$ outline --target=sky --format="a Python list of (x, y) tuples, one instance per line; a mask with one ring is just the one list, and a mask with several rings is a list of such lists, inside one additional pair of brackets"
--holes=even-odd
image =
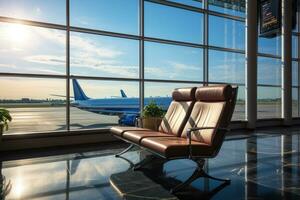
[[(61, 75), (66, 73), (66, 35), (65, 31), (5, 23), (0, 23), (0, 72), (48, 74)], [(139, 41), (82, 33), (71, 32), (70, 39), (70, 71), (72, 75), (129, 78), (139, 78)], [(86, 1), (78, 0), (70, 0), (70, 20), (71, 26), (81, 27), (137, 35), (139, 30), (139, 21), (138, 0), (90, 0)], [(198, 81), (203, 81), (203, 50), (199, 48), (186, 47), (149, 42), (145, 42), (145, 79), (152, 79)], [(194, 43), (203, 45), (203, 14), (191, 12), (176, 8), (145, 2), (145, 36)], [(65, 15), (66, 9), (64, 0), (0, 0), (0, 16), (19, 18), (66, 25)], [(31, 98), (53, 98), (52, 94), (65, 94), (65, 80), (57, 79), (10, 78), (0, 78), (0, 85), (7, 86), (0, 91), (1, 98), (11, 99), (24, 97)], [(245, 84), (245, 54), (209, 50), (209, 81)], [(245, 50), (245, 28), (244, 23), (218, 17), (209, 16), (209, 45)], [(120, 95), (119, 89), (124, 89), (128, 96), (138, 96), (138, 82), (102, 81), (95, 81), (79, 80), (80, 83), (89, 97), (100, 98)], [(280, 85), (281, 81), (281, 60), (258, 57), (258, 83)], [(184, 84), (167, 84), (145, 82), (145, 96), (165, 96), (170, 95), (173, 88), (180, 87)], [(271, 39), (259, 38), (259, 52), (277, 55), (281, 54), (281, 41), (279, 37)], [(278, 88), (273, 89), (269, 88), (260, 93), (262, 98), (278, 98)], [(243, 16), (243, 13), (217, 7), (210, 6), (210, 9), (220, 12)], [(201, 2), (172, 0), (194, 6), (201, 7)], [(293, 80), (296, 84), (297, 76), (296, 67), (293, 67)], [(244, 93), (240, 92), (240, 98), (244, 98)]]

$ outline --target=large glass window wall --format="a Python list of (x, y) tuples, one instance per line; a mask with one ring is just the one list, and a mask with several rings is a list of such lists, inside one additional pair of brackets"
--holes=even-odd
[[(7, 134), (73, 130), (81, 129), (107, 128), (113, 125), (123, 123), (132, 125), (141, 108), (152, 99), (159, 103), (161, 99), (170, 98), (173, 88), (227, 83), (239, 86), (238, 100), (233, 120), (245, 120), (245, 8), (243, 4), (233, 6), (220, 4), (215, 1), (163, 1), (129, 0), (96, 1), (64, 0), (55, 1), (26, 0), (22, 1), (0, 1), (0, 35), (1, 47), (0, 80), (5, 89), (0, 91), (0, 106), (9, 109), (13, 117), (13, 121)], [(269, 39), (259, 38), (258, 76), (258, 118), (280, 117), (280, 105), (281, 101), (280, 88), (281, 81), (280, 62), (281, 42), (280, 38)], [(298, 118), (299, 80), (293, 74), (293, 108), (297, 109), (292, 115)], [(293, 72), (298, 70), (298, 45), (293, 47)], [(275, 109), (266, 114), (262, 114), (271, 101)], [(298, 32), (294, 32), (293, 41), (298, 41)], [(270, 77), (261, 77), (267, 72)], [(55, 15), (49, 10), (56, 10)]]

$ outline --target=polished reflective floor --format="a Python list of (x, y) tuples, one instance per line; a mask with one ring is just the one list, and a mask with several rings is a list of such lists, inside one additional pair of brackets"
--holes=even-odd
[(130, 169), (131, 165), (150, 155), (146, 152), (137, 148), (127, 153), (121, 158), (115, 158), (114, 154), (121, 150), (117, 148), (75, 153), (2, 162), (1, 171), (3, 176), (2, 195), (9, 199), (120, 199), (124, 198), (131, 199), (238, 199), (300, 199), (300, 171), (299, 167), (300, 159), (300, 128), (292, 128), (288, 129), (266, 130), (250, 135), (238, 135), (227, 138), (218, 156), (208, 161), (206, 169), (212, 176), (231, 179), (231, 185), (223, 185), (219, 182), (205, 179), (200, 179), (193, 182), (192, 186), (174, 196), (168, 193), (170, 188), (191, 175), (196, 165), (188, 160), (175, 160), (164, 163), (162, 159), (154, 159), (151, 163), (140, 170), (134, 172)]

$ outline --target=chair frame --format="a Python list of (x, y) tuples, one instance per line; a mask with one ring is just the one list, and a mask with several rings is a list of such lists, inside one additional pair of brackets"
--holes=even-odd
[[(152, 150), (130, 141), (120, 136), (114, 135), (116, 137), (130, 144), (126, 149), (115, 155), (117, 157), (121, 157), (121, 155), (127, 152), (136, 146), (149, 152), (158, 157), (163, 158), (167, 162), (172, 160), (181, 159), (187, 159), (192, 161), (196, 163), (197, 167), (189, 178), (180, 184), (171, 189), (170, 192), (173, 194), (181, 190), (191, 184), (192, 182), (201, 177), (223, 182), (222, 185), (229, 185), (232, 181), (229, 179), (223, 179), (214, 177), (210, 175), (206, 172), (204, 168), (206, 159), (215, 157), (221, 149), (226, 133), (231, 130), (227, 128), (217, 127), (195, 127), (197, 126), (187, 129), (187, 138), (189, 142), (188, 144), (189, 152), (186, 156), (171, 157), (167, 157)], [(221, 138), (221, 143), (217, 149), (210, 155), (200, 156), (193, 155), (192, 146), (192, 135), (195, 131), (202, 130), (206, 129), (215, 129), (216, 133), (221, 134), (222, 140)], [(131, 165), (133, 170), (138, 170), (140, 169), (152, 160), (153, 157), (149, 157), (151, 158), (142, 160), (138, 163)], [(237, 93), (237, 87), (235, 87), (236, 92), (233, 98), (236, 99)]]
[[(194, 181), (199, 178), (204, 177), (202, 178), (207, 178), (218, 181), (224, 182), (225, 185), (229, 185), (232, 181), (229, 179), (223, 179), (215, 177), (212, 176), (205, 172), (204, 168), (205, 164), (207, 158), (214, 158), (218, 153), (220, 149), (220, 148), (216, 150), (212, 155), (208, 156), (194, 156), (192, 153), (192, 143), (191, 145), (192, 140), (191, 138), (194, 131), (200, 130), (211, 129), (217, 129), (221, 131), (224, 131), (223, 136), (224, 137), (225, 137), (225, 133), (230, 130), (226, 128), (224, 128), (218, 127), (220, 128), (212, 127), (194, 127), (187, 130), (187, 134), (189, 142), (189, 154), (185, 156), (174, 157), (168, 158), (163, 155), (144, 147), (131, 142), (123, 138), (116, 136), (115, 137), (119, 138), (130, 144), (128, 147), (119, 153), (114, 156), (117, 157), (121, 157), (121, 155), (129, 151), (134, 147), (136, 146), (147, 151), (156, 156), (162, 158), (167, 162), (172, 160), (183, 159), (187, 159), (192, 161), (197, 164), (197, 167), (189, 178), (180, 184), (171, 189), (170, 192), (173, 194), (183, 189), (189, 185)], [(150, 157), (150, 159), (145, 159), (133, 165), (131, 165), (132, 170), (138, 170), (142, 168), (144, 166), (151, 162), (154, 157)], [(223, 145), (221, 143), (220, 147)]]

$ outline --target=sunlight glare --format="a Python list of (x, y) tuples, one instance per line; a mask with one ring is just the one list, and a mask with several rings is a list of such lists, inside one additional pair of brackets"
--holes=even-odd
[(15, 44), (24, 44), (28, 41), (29, 37), (29, 30), (25, 25), (17, 24), (12, 24), (8, 26), (6, 32), (7, 38), (9, 38), (12, 43)]
[(22, 197), (23, 194), (25, 189), (24, 185), (25, 185), (23, 180), (22, 177), (17, 177), (17, 179), (13, 185), (12, 190), (12, 194), (15, 198), (20, 199), (18, 198)]

